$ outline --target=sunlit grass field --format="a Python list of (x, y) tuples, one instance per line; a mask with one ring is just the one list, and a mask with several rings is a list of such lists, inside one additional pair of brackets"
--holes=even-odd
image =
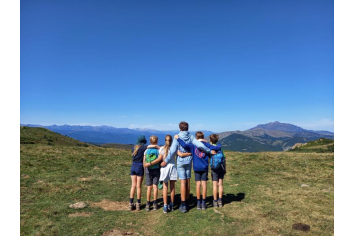
[[(144, 210), (146, 199), (146, 188), (143, 182), (142, 195), (143, 210), (128, 212), (129, 189), (131, 185), (130, 174), (131, 157), (130, 151), (104, 147), (75, 145), (60, 145), (44, 143), (21, 144), (21, 214), (21, 235), (187, 235), (334, 235), (334, 153), (308, 153), (286, 152), (251, 153), (225, 152), (227, 159), (227, 173), (224, 183), (224, 206), (220, 208), (212, 208), (212, 184), (209, 171), (208, 192), (208, 209), (204, 211), (196, 209), (194, 176), (191, 180), (191, 200), (189, 212), (183, 214), (178, 210), (180, 186), (177, 181), (176, 209), (172, 212), (164, 215), (161, 207), (156, 211), (147, 212)], [(310, 226), (310, 232), (297, 231), (291, 227), (296, 223), (302, 223)], [(69, 205), (80, 201), (86, 202), (87, 207), (80, 209), (70, 209)]]

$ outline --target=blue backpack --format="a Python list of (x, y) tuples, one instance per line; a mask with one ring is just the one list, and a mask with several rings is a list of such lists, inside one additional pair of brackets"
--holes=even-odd
[[(147, 163), (149, 163), (157, 159), (159, 155), (159, 154), (158, 150), (154, 148), (149, 148), (151, 149), (147, 149), (145, 161)], [(157, 169), (159, 168), (159, 164), (158, 163), (153, 165), (149, 167), (147, 168), (149, 169)]]
[[(210, 164), (211, 169), (217, 169), (221, 167), (224, 169), (225, 157), (223, 150), (221, 148), (221, 151), (218, 151), (217, 154), (216, 154), (212, 156), (211, 155)], [(215, 144), (214, 146), (216, 146)]]

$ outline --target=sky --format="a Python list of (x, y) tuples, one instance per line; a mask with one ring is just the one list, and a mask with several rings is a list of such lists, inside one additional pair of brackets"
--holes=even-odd
[(145, 128), (164, 130), (177, 129), (179, 121), (186, 120), (193, 130), (209, 130), (217, 132), (248, 129), (257, 125), (275, 121), (294, 124), (306, 129), (334, 131), (334, 2), (329, 0), (271, 1), (166, 1), (56, 1), (20, 1), (20, 120), (22, 124), (61, 125), (108, 125), (116, 127)]

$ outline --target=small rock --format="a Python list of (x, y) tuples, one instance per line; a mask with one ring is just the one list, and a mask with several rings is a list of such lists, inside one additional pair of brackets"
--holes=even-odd
[(302, 223), (296, 223), (292, 225), (292, 228), (296, 230), (304, 231), (305, 232), (310, 231), (310, 226)]
[(301, 184), (301, 187), (309, 187), (309, 185), (305, 184)]
[(86, 207), (87, 205), (83, 202), (76, 202), (78, 203), (70, 204), (69, 206), (70, 208), (77, 209), (81, 209)]
[(29, 179), (29, 175), (25, 174), (23, 174), (20, 176), (27, 179), (28, 177)]

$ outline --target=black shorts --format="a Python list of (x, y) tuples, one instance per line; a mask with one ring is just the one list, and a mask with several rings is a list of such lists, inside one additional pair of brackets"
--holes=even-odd
[(219, 168), (217, 169), (211, 169), (212, 174), (211, 172), (212, 181), (219, 181), (219, 179), (224, 179), (225, 171), (223, 168)]
[(145, 171), (146, 177), (146, 186), (158, 185), (159, 180), (160, 176), (160, 170), (159, 168), (155, 169), (147, 169), (146, 167)]
[(195, 177), (195, 181), (207, 181), (208, 179), (208, 171), (194, 171)]

